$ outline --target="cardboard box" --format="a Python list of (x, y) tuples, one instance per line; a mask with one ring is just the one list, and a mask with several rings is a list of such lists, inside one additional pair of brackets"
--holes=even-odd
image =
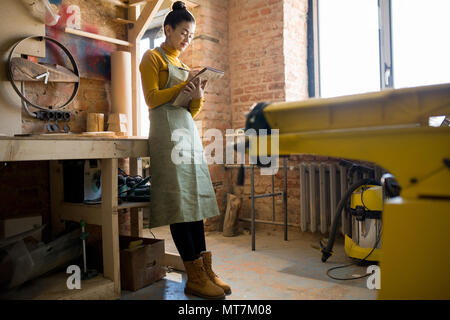
[[(136, 237), (120, 236), (119, 240), (120, 252), (120, 262), (121, 284), (122, 289), (134, 291), (149, 285), (163, 278), (166, 274), (163, 264), (165, 252), (164, 240), (160, 239), (140, 238)], [(143, 244), (133, 249), (128, 249), (130, 242), (142, 240)]]

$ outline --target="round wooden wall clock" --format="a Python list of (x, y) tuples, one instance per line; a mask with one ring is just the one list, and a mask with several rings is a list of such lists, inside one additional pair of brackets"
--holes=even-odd
[[(15, 91), (20, 97), (24, 107), (28, 114), (32, 117), (49, 122), (46, 126), (47, 131), (52, 133), (62, 131), (57, 122), (66, 122), (63, 128), (64, 132), (71, 131), (67, 124), (71, 116), (70, 112), (61, 110), (66, 106), (71, 103), (77, 94), (79, 89), (80, 77), (78, 68), (75, 59), (66, 47), (54, 39), (44, 36), (30, 36), (19, 41), (14, 45), (9, 55), (8, 62), (8, 76), (12, 86)], [(33, 61), (23, 57), (14, 56), (15, 49), (22, 43), (31, 39), (36, 39), (40, 41), (48, 41), (59, 47), (66, 56), (60, 58), (68, 58), (71, 64), (72, 70), (60, 65)], [(74, 83), (73, 90), (69, 99), (57, 106), (43, 106), (39, 105), (35, 102), (30, 101), (31, 99), (27, 97), (24, 91), (24, 82), (34, 82), (46, 87), (49, 82), (67, 83)], [(29, 111), (29, 106), (39, 110), (34, 112)], [(15, 82), (21, 82), (21, 88), (19, 89)]]

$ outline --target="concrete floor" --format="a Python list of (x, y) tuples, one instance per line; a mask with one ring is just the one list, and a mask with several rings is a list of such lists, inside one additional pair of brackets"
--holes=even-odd
[[(338, 239), (333, 250), (337, 253), (328, 259), (328, 263), (321, 263), (321, 253), (311, 246), (317, 246), (322, 236), (290, 230), (288, 234), (288, 241), (284, 241), (283, 232), (271, 226), (265, 226), (256, 230), (256, 251), (251, 251), (251, 235), (245, 234), (234, 237), (225, 237), (219, 232), (210, 232), (206, 234), (207, 249), (213, 251), (213, 269), (219, 276), (231, 285), (233, 293), (225, 298), (229, 300), (264, 300), (357, 299), (372, 300), (377, 298), (377, 290), (369, 290), (366, 286), (366, 278), (348, 281), (333, 280), (326, 275), (327, 270), (334, 266), (351, 263), (345, 254), (342, 239)], [(186, 277), (186, 273), (175, 271), (167, 274), (165, 278), (135, 292), (122, 291), (121, 300), (201, 300), (200, 298), (184, 295), (184, 288)], [(169, 226), (151, 229), (156, 238), (165, 239), (166, 252), (178, 253), (171, 238)], [(367, 267), (352, 266), (348, 268), (335, 270), (331, 273), (337, 277), (352, 277), (366, 274)], [(146, 229), (147, 236), (153, 237)]]

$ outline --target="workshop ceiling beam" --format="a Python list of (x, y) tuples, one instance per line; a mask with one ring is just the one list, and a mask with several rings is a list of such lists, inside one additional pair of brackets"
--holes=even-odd
[[(134, 13), (132, 14), (137, 16), (136, 22), (133, 27), (130, 31), (129, 41), (132, 42), (140, 39), (145, 32), (148, 26), (151, 22), (153, 18), (159, 10), (164, 0), (150, 0), (152, 1), (147, 1), (145, 5), (140, 14)], [(130, 8), (130, 10), (139, 10), (135, 6), (134, 8)]]
[(129, 0), (128, 3), (128, 4), (130, 7), (133, 6), (138, 6), (144, 4), (145, 4), (150, 1), (152, 0)]

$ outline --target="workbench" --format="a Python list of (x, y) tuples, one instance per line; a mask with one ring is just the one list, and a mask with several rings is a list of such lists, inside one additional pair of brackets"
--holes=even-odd
[[(58, 295), (52, 298), (115, 299), (120, 297), (121, 288), (120, 282), (119, 238), (118, 209), (134, 209), (149, 206), (149, 203), (126, 203), (119, 205), (117, 188), (118, 180), (118, 158), (130, 158), (130, 168), (131, 174), (136, 174), (137, 168), (137, 158), (149, 156), (147, 138), (129, 137), (114, 138), (106, 137), (85, 137), (76, 134), (58, 135), (46, 134), (15, 137), (0, 136), (0, 162), (25, 161), (50, 161), (50, 190), (52, 235), (64, 230), (64, 220), (80, 222), (83, 218), (87, 223), (102, 226), (103, 267), (104, 266), (103, 278), (96, 277), (94, 285), (87, 284), (83, 287), (84, 283), (92, 280), (82, 281), (82, 290), (69, 290), (65, 287), (68, 274), (64, 277), (52, 277), (59, 280), (58, 284), (48, 284), (60, 288), (53, 291), (58, 291)], [(78, 159), (101, 159), (102, 189), (102, 204), (94, 205), (63, 203), (63, 189), (62, 166), (58, 160), (74, 160)], [(142, 226), (142, 213), (138, 214), (131, 218), (141, 221), (132, 225), (132, 235), (140, 234)]]

